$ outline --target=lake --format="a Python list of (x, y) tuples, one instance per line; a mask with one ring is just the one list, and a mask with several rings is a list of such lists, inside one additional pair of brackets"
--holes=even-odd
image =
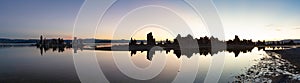
[[(197, 83), (202, 82), (208, 82), (217, 81), (222, 83), (235, 82), (237, 81), (242, 82), (271, 82), (274, 78), (271, 76), (290, 75), (285, 79), (299, 80), (299, 73), (293, 64), (285, 60), (280, 58), (280, 55), (268, 51), (260, 50), (256, 47), (251, 50), (238, 53), (238, 57), (235, 52), (224, 51), (220, 51), (212, 55), (209, 53), (205, 55), (201, 53), (192, 53), (189, 55), (182, 55), (179, 57), (175, 55), (173, 50), (167, 51), (163, 50), (154, 52), (150, 55), (146, 52), (137, 51), (137, 52), (133, 54), (129, 51), (117, 51), (83, 50), (77, 50), (75, 54), (73, 48), (54, 49), (48, 49), (47, 51), (33, 46), (19, 46), (17, 47), (1, 47), (0, 50), (0, 82), (3, 83), (17, 82), (22, 83), (61, 83), (94, 82), (100, 81), (103, 82), (108, 81), (113, 83), (118, 82), (161, 82), (165, 83), (170, 82), (193, 82)], [(207, 78), (211, 76), (216, 76), (214, 79)], [(214, 66), (218, 66), (218, 63), (222, 65), (219, 67), (211, 67)], [(213, 69), (215, 68), (223, 68), (221, 69)], [(216, 75), (219, 71), (220, 75)], [(222, 60), (220, 61), (213, 61), (215, 60)], [(224, 62), (223, 64), (218, 62)]]

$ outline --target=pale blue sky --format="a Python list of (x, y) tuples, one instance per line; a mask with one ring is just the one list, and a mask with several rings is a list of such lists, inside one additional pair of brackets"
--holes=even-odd
[(50, 36), (57, 37), (66, 37), (72, 34), (72, 29), (77, 13), (83, 2), (83, 0), (0, 0), (0, 37), (11, 38), (37, 38), (41, 34), (46, 34)]
[[(213, 0), (218, 11), (222, 22), (224, 26), (225, 34), (227, 39), (233, 38), (235, 34), (238, 35), (242, 38), (250, 39), (251, 38), (255, 40), (262, 39), (270, 40), (291, 39), (299, 39), (300, 37), (298, 34), (300, 31), (300, 9), (300, 0)], [(0, 38), (38, 38), (40, 34), (44, 34), (48, 37), (59, 37), (70, 38), (72, 37), (73, 27), (77, 14), (80, 8), (84, 1), (82, 0), (0, 0)], [(99, 38), (109, 39), (109, 37), (104, 37), (99, 33)], [(178, 1), (173, 3), (178, 6), (180, 1)], [(203, 32), (199, 31), (200, 36), (207, 34), (200, 34)], [(125, 6), (127, 1), (123, 1)], [(124, 10), (125, 8), (118, 10)], [(115, 13), (114, 15), (119, 15)]]

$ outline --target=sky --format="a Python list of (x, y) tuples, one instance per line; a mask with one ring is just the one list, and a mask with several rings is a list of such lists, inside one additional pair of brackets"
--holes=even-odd
[[(96, 39), (128, 39), (131, 37), (138, 39), (145, 39), (147, 33), (152, 32), (157, 39), (160, 40), (167, 38), (171, 39), (178, 34), (184, 35), (191, 34), (196, 37), (210, 35), (208, 31), (200, 17), (197, 17), (197, 15), (189, 5), (180, 0), (171, 0), (171, 2), (166, 0), (157, 2), (148, 0), (142, 1), (127, 1), (121, 0), (112, 5), (103, 17), (103, 21), (102, 25), (96, 26)], [(298, 0), (212, 0), (217, 10), (224, 28), (225, 39), (233, 39), (236, 34), (242, 39), (265, 40), (298, 39), (300, 39), (300, 35), (298, 34), (300, 31), (300, 1)], [(71, 39), (73, 35), (73, 29), (76, 18), (80, 9), (84, 3), (84, 0), (0, 0), (0, 38), (8, 38), (37, 39), (41, 34), (49, 38), (53, 38), (62, 37), (67, 39)], [(82, 38), (90, 38), (94, 36), (86, 36)], [(83, 29), (82, 32), (87, 31)]]

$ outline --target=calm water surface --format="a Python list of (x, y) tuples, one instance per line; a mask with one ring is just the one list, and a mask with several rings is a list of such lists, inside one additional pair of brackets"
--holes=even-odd
[[(211, 64), (218, 64), (216, 63), (212, 63), (212, 58), (221, 57), (217, 55), (220, 53), (225, 53), (225, 61), (224, 68), (220, 77), (219, 82), (231, 82), (240, 80), (236, 76), (241, 76), (247, 75), (247, 72), (254, 66), (261, 64), (265, 59), (263, 59), (271, 55), (263, 51), (255, 48), (250, 52), (241, 52), (236, 58), (234, 53), (223, 51), (213, 55), (200, 55), (199, 53), (195, 53), (191, 56), (187, 57), (186, 55), (182, 55), (179, 59), (175, 54), (174, 55), (172, 50), (168, 53), (165, 51), (156, 51), (151, 60), (147, 60), (147, 52), (142, 52), (138, 51), (137, 53), (133, 55), (128, 51), (103, 51), (81, 50), (77, 51), (80, 55), (85, 56), (85, 54), (93, 53), (95, 52), (98, 62), (106, 78), (111, 82), (171, 82), (175, 79), (177, 74), (181, 72), (180, 67), (187, 67), (187, 69), (195, 69), (195, 66), (181, 65), (181, 63), (186, 62), (193, 62), (193, 60), (199, 60), (199, 68), (197, 68), (197, 74), (196, 78), (193, 82), (203, 82), (205, 78)], [(4, 47), (0, 49), (0, 82), (3, 83), (11, 82), (34, 83), (36, 82), (41, 83), (60, 83), (58, 82), (67, 83), (73, 83), (80, 82), (80, 78), (76, 72), (73, 59), (73, 54), (74, 50), (71, 48), (67, 49), (65, 48), (63, 52), (50, 49), (42, 54), (39, 48), (33, 47)], [(121, 57), (125, 59), (129, 59), (136, 67), (141, 68), (147, 68), (150, 64), (155, 65), (155, 61), (159, 61), (159, 59), (164, 58), (161, 54), (165, 54), (166, 65), (164, 67), (158, 75), (150, 80), (151, 81), (136, 80), (127, 76), (120, 71), (118, 67), (114, 61), (119, 59), (114, 59), (114, 57)], [(150, 74), (154, 72), (145, 72), (145, 74)], [(130, 72), (133, 74), (140, 74), (135, 72)], [(186, 77), (188, 81), (188, 79), (193, 77)], [(266, 79), (267, 82), (271, 79)]]

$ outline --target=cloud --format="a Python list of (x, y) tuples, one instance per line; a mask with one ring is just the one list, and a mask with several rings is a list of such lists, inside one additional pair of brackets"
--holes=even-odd
[(275, 25), (273, 24), (267, 24), (269, 25), (265, 25), (265, 27), (271, 27)]
[(300, 29), (300, 25), (295, 25), (297, 26), (292, 26), (292, 29), (296, 29), (294, 30)]
[(298, 30), (300, 29), (300, 25), (285, 25), (271, 24), (267, 24), (269, 25), (265, 25), (265, 28), (269, 30), (282, 31), (283, 29), (287, 29)]
[(273, 24), (267, 24), (269, 25), (265, 25), (265, 28), (270, 31), (282, 31), (282, 29), (284, 26), (283, 25)]
[(282, 27), (282, 25), (272, 24), (267, 24), (269, 25), (265, 25), (265, 27)]
[(299, 27), (293, 28), (296, 29), (300, 29), (300, 25)]

